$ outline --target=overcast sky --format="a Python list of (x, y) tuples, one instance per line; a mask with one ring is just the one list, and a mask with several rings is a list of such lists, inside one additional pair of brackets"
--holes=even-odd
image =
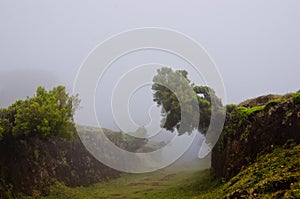
[(129, 29), (147, 27), (158, 27), (167, 28), (179, 31), (193, 38), (205, 48), (218, 67), (224, 82), (228, 103), (238, 103), (246, 99), (269, 93), (277, 93), (282, 94), (300, 89), (300, 53), (300, 1), (296, 0), (285, 1), (273, 0), (265, 1), (257, 0), (242, 1), (238, 0), (234, 1), (195, 1), (139, 1), (115, 1), (85, 0), (80, 1), (68, 0), (55, 1), (51, 0), (29, 0), (25, 1), (1, 0), (0, 5), (0, 105), (7, 106), (16, 99), (32, 95), (38, 84), (50, 88), (58, 84), (66, 85), (70, 92), (78, 69), (91, 50), (98, 44), (113, 35)]

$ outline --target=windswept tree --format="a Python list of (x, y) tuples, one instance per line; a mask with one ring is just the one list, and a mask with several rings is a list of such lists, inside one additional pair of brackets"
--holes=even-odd
[[(199, 130), (201, 133), (206, 134), (211, 120), (212, 111), (221, 112), (222, 103), (220, 99), (216, 96), (214, 91), (212, 88), (205, 86), (197, 86), (188, 79), (188, 72), (184, 70), (178, 70), (174, 71), (170, 68), (164, 67), (157, 70), (157, 74), (154, 76), (153, 81), (152, 89), (154, 92), (153, 97), (158, 106), (162, 106), (162, 116), (161, 127), (173, 132), (176, 129), (180, 135), (186, 133), (190, 133), (194, 130)], [(185, 122), (182, 121), (182, 115), (186, 116)], [(185, 110), (185, 114), (181, 112)]]
[(73, 118), (74, 113), (79, 104), (78, 96), (69, 96), (66, 92), (64, 86), (58, 86), (47, 92), (43, 87), (38, 87), (34, 97), (16, 101), (14, 104), (5, 109), (0, 109), (0, 138), (10, 137), (19, 138), (33, 137), (33, 136), (45, 139), (56, 136), (70, 138), (76, 130)]

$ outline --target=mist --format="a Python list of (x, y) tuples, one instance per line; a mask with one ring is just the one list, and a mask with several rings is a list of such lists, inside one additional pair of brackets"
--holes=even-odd
[[(300, 42), (300, 24), (299, 1), (269, 1), (265, 2), (257, 1), (242, 2), (232, 0), (225, 3), (217, 1), (192, 1), (188, 3), (181, 1), (153, 1), (149, 2), (131, 1), (131, 3), (112, 0), (108, 2), (99, 1), (77, 2), (65, 0), (58, 4), (51, 1), (43, 1), (31, 0), (26, 2), (0, 1), (0, 21), (1, 25), (0, 40), (0, 107), (8, 106), (18, 99), (23, 99), (34, 94), (35, 89), (39, 86), (43, 86), (49, 89), (60, 84), (64, 85), (71, 94), (78, 70), (88, 55), (97, 45), (113, 35), (130, 29), (146, 27), (158, 27), (171, 29), (183, 33), (197, 41), (208, 53), (217, 66), (224, 83), (227, 97), (226, 103), (238, 103), (246, 99), (270, 93), (282, 94), (299, 90), (300, 86), (300, 80), (298, 76), (300, 72), (299, 62)], [(96, 113), (104, 128), (119, 130), (111, 114), (109, 96), (115, 82), (129, 69), (138, 65), (151, 62), (163, 63), (176, 69), (185, 69), (189, 71), (189, 77), (197, 84), (205, 84), (198, 78), (193, 76), (194, 73), (186, 62), (166, 53), (149, 51), (145, 51), (125, 57), (112, 65), (111, 73), (104, 77), (104, 82), (100, 82), (96, 94)], [(133, 120), (140, 126), (146, 126), (151, 120), (147, 111), (155, 104), (152, 99), (150, 86), (138, 90), (131, 100), (130, 109)], [(77, 122), (84, 125), (98, 126), (97, 122), (92, 124), (89, 119), (90, 115), (84, 115), (83, 119)], [(174, 135), (166, 132), (165, 137), (171, 137)], [(163, 136), (156, 139), (168, 139)]]
[(42, 86), (49, 90), (58, 85), (62, 83), (55, 74), (52, 73), (45, 70), (35, 69), (27, 69), (23, 68), (25, 69), (13, 70), (1, 71), (0, 76), (0, 107), (6, 107), (10, 105), (15, 101), (19, 99), (26, 99), (26, 97), (32, 97), (34, 94), (38, 86)]

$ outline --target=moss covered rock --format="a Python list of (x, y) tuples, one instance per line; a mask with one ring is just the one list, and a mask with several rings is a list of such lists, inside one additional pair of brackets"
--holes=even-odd
[(250, 100), (248, 100), (240, 104), (227, 113), (223, 131), (217, 143), (212, 151), (212, 172), (217, 177), (222, 177), (229, 179), (238, 173), (241, 169), (255, 160), (259, 154), (264, 154), (270, 152), (274, 147), (284, 145), (288, 140), (293, 139), (296, 143), (300, 143), (300, 100), (298, 100), (299, 92), (292, 94), (288, 94), (284, 96), (272, 95), (263, 96)]

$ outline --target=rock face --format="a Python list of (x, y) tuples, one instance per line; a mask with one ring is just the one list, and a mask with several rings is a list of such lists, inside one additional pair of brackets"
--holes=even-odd
[(232, 111), (227, 113), (223, 131), (217, 143), (212, 151), (212, 173), (217, 177), (221, 177), (229, 179), (238, 173), (241, 169), (243, 167), (251, 163), (256, 159), (258, 155), (269, 152), (277, 146), (280, 146), (284, 144), (288, 141), (293, 140), (298, 144), (300, 141), (300, 93), (289, 94), (284, 96), (278, 96), (272, 95), (264, 96), (244, 102), (232, 109)]
[[(33, 190), (39, 190), (43, 194), (47, 194), (47, 186), (55, 181), (59, 181), (69, 186), (87, 185), (110, 178), (118, 177), (120, 173), (104, 165), (94, 158), (85, 148), (79, 139), (74, 139), (70, 141), (63, 141), (58, 138), (53, 138), (47, 141), (43, 141), (37, 138), (32, 138), (27, 140), (9, 141), (11, 142), (1, 143), (0, 148), (0, 178), (2, 182), (11, 186), (12, 191), (16, 193), (20, 192), (26, 195), (28, 194), (32, 194)], [(0, 197), (6, 192), (2, 186), (2, 194), (1, 191), (1, 184), (0, 187)]]

